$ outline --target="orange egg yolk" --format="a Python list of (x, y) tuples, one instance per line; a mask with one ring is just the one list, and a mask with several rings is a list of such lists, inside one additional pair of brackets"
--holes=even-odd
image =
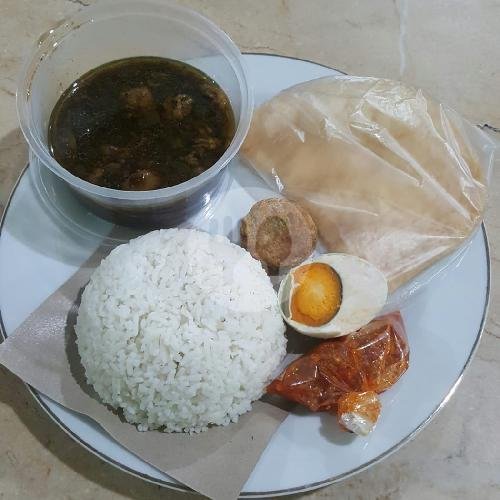
[(311, 263), (299, 267), (293, 273), (294, 288), (292, 294), (290, 303), (291, 319), (308, 326), (320, 326), (329, 322), (337, 313), (340, 307), (342, 300), (342, 283), (340, 278), (336, 271), (330, 266), (324, 263)]

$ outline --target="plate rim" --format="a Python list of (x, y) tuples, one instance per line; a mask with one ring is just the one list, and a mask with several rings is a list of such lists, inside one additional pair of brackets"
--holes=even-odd
[[(291, 488), (261, 492), (241, 492), (239, 497), (250, 498), (262, 498), (288, 495), (310, 491), (342, 481), (380, 462), (394, 453), (408, 443), (433, 420), (449, 401), (462, 381), (465, 373), (475, 355), (484, 331), (490, 304), (491, 280), (491, 266), (489, 242), (485, 225), (483, 220), (481, 227), (485, 247), (487, 272), (486, 281), (486, 295), (484, 307), (478, 333), (468, 357), (463, 366), (459, 375), (446, 395), (430, 414), (413, 431), (387, 450), (368, 462), (349, 471), (321, 481)], [(51, 410), (42, 399), (38, 391), (25, 382), (21, 381), (38, 404), (59, 428), (63, 430), (67, 435), (84, 448), (105, 462), (126, 473), (153, 484), (173, 490), (194, 493), (201, 496), (198, 492), (183, 484), (160, 480), (147, 474), (138, 472), (120, 463), (97, 450), (87, 443), (62, 422)], [(305, 62), (333, 70), (345, 75), (348, 75), (343, 71), (328, 65), (302, 58), (262, 52), (249, 52), (243, 51), (243, 55), (274, 57)], [(30, 163), (27, 163), (20, 173), (11, 190), (0, 219), (0, 239), (2, 234), (7, 213), (21, 180), (27, 172)], [(0, 306), (0, 344), (7, 339)]]

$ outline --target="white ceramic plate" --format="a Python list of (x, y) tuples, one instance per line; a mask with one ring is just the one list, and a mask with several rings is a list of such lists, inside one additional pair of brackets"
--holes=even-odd
[[(453, 393), (478, 344), (485, 320), (489, 294), (489, 260), (486, 236), (483, 228), (475, 236), (469, 248), (446, 275), (406, 304), (402, 312), (406, 323), (411, 352), (410, 368), (398, 384), (382, 395), (383, 411), (376, 429), (368, 438), (355, 438), (339, 430), (334, 417), (299, 411), (290, 415), (273, 437), (243, 489), (242, 496), (274, 496), (312, 489), (340, 480), (365, 468), (387, 456), (409, 440), (427, 424)], [(67, 280), (97, 246), (110, 225), (79, 214), (79, 233), (66, 224), (61, 224), (37, 193), (28, 169), (22, 177), (10, 201), (0, 234), (0, 305), (4, 335), (8, 335), (50, 294)], [(179, 489), (186, 488), (136, 457), (113, 440), (92, 421), (66, 409), (33, 390), (34, 397), (57, 423), (78, 442), (101, 458), (126, 471), (151, 482)], [(228, 170), (229, 191), (216, 207), (212, 220), (197, 225), (202, 229), (234, 236), (239, 220), (255, 201), (274, 194), (251, 172), (234, 160)], [(313, 63), (281, 57), (249, 54), (245, 56), (258, 104), (289, 85), (338, 72)], [(70, 203), (62, 193), (56, 203)]]

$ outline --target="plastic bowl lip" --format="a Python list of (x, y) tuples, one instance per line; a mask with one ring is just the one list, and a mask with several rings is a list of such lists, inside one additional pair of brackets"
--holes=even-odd
[[(23, 66), (18, 82), (16, 94), (17, 111), (21, 129), (31, 149), (41, 162), (73, 187), (81, 191), (85, 191), (88, 195), (115, 199), (145, 201), (174, 198), (187, 192), (195, 190), (221, 171), (238, 152), (250, 126), (254, 105), (252, 89), (246, 75), (246, 65), (238, 48), (228, 35), (209, 19), (195, 11), (164, 0), (142, 0), (131, 2), (120, 2), (104, 1), (81, 10), (50, 28), (39, 37)], [(32, 119), (28, 106), (32, 76), (54, 44), (87, 22), (94, 22), (93, 14), (98, 14), (107, 9), (116, 9), (115, 13), (108, 14), (105, 18), (120, 17), (128, 14), (127, 8), (133, 7), (133, 13), (144, 15), (148, 13), (146, 8), (159, 8), (171, 13), (179, 13), (198, 21), (208, 31), (215, 36), (211, 43), (218, 48), (222, 47), (231, 54), (224, 56), (233, 70), (240, 86), (241, 100), (240, 116), (235, 133), (229, 146), (217, 162), (201, 174), (178, 185), (147, 191), (126, 191), (98, 186), (90, 183), (72, 174), (56, 161), (32, 130), (31, 123)], [(196, 30), (201, 31), (184, 20), (176, 20)]]

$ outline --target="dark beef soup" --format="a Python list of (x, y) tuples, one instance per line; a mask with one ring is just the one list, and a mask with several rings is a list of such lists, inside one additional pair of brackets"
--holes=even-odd
[(234, 134), (234, 118), (229, 99), (221, 88), (208, 76), (199, 70), (183, 62), (155, 57), (136, 57), (114, 61), (90, 71), (77, 80), (62, 94), (51, 113), (48, 135), (52, 155), (65, 168), (75, 175), (96, 185), (123, 190), (150, 190), (179, 184), (200, 174), (214, 164), (224, 153)]

